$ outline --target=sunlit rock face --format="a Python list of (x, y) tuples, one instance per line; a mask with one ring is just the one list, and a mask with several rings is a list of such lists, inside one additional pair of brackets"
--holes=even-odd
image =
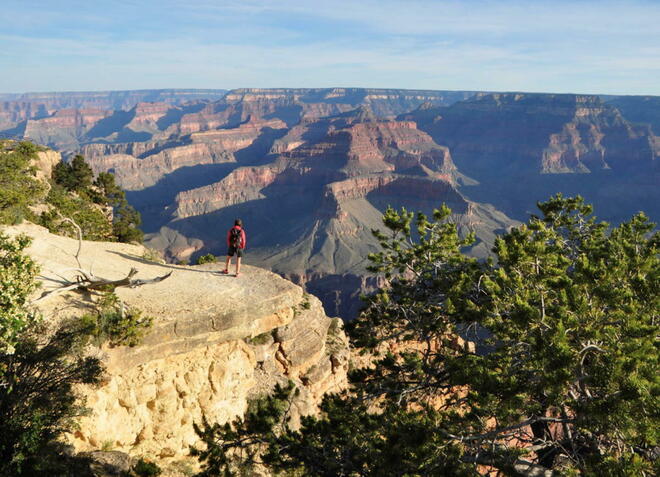
[[(160, 141), (86, 145), (82, 150), (96, 171), (114, 171), (119, 183), (129, 191), (129, 199), (142, 211), (148, 229), (150, 246), (163, 250), (171, 261), (186, 260), (199, 253), (225, 254), (224, 228), (240, 215), (246, 222), (250, 236), (247, 262), (266, 267), (322, 295), (326, 309), (344, 316), (347, 309), (353, 317), (359, 308), (359, 292), (371, 289), (373, 280), (367, 278), (365, 257), (378, 249), (371, 231), (381, 226), (380, 216), (388, 205), (403, 206), (428, 212), (446, 202), (463, 228), (477, 227), (490, 237), (493, 230), (505, 228), (512, 222), (504, 215), (466, 199), (458, 190), (458, 183), (468, 180), (455, 168), (449, 148), (436, 143), (412, 121), (383, 118), (367, 105), (327, 117), (304, 117), (291, 127), (283, 105), (302, 101), (302, 94), (272, 90), (248, 90), (227, 95), (224, 106), (208, 105), (198, 113), (183, 117), (177, 128), (187, 124), (189, 134)], [(212, 116), (225, 125), (216, 129), (206, 129)], [(343, 101), (348, 93), (344, 90), (335, 92)], [(485, 251), (489, 237), (479, 246)], [(305, 98), (321, 101), (307, 92)], [(232, 118), (243, 122), (231, 126)], [(189, 127), (193, 118), (199, 126)]]
[(445, 108), (425, 107), (400, 117), (415, 121), (421, 129), (427, 132), (436, 140), (449, 147), (464, 172), (481, 175), (500, 173), (538, 172), (543, 173), (583, 173), (609, 169), (650, 168), (660, 155), (650, 126), (632, 123), (622, 116), (620, 111), (597, 96), (506, 93), (483, 95)]
[[(340, 320), (327, 318), (318, 299), (304, 293), (300, 287), (266, 270), (245, 266), (239, 278), (217, 273), (219, 266), (186, 267), (156, 264), (141, 260), (144, 247), (117, 243), (83, 242), (80, 257), (82, 267), (93, 270), (96, 275), (112, 279), (124, 276), (132, 266), (138, 270), (138, 277), (151, 278), (171, 271), (172, 275), (162, 282), (133, 289), (118, 288), (116, 292), (125, 303), (154, 318), (154, 324), (142, 342), (134, 347), (103, 347), (96, 351), (106, 367), (106, 375), (100, 386), (83, 390), (89, 412), (69, 439), (79, 450), (90, 450), (108, 446), (132, 454), (175, 459), (187, 454), (190, 446), (199, 442), (192, 425), (203, 421), (224, 423), (245, 412), (249, 400), (270, 391), (275, 384), (293, 381), (300, 391), (293, 403), (292, 422), (296, 426), (301, 416), (315, 412), (324, 393), (344, 389), (348, 364), (348, 346)], [(43, 228), (27, 224), (5, 229), (11, 235), (26, 233), (34, 239), (28, 253), (42, 266), (43, 291), (48, 291), (63, 272), (76, 266), (77, 241), (50, 234)], [(89, 305), (81, 295), (67, 294), (40, 302), (40, 309), (50, 322), (85, 313)]]
[[(382, 227), (381, 216), (387, 206), (430, 212), (444, 203), (451, 207), (460, 232), (476, 231), (477, 242), (469, 252), (482, 257), (488, 255), (496, 234), (536, 212), (536, 203), (556, 193), (585, 196), (603, 219), (617, 222), (642, 209), (657, 217), (660, 141), (653, 132), (654, 98), (515, 93), (492, 93), (327, 88), (323, 89), (234, 89), (218, 100), (181, 103), (139, 101), (124, 110), (104, 111), (96, 123), (77, 110), (51, 114), (43, 124), (63, 114), (70, 129), (33, 129), (68, 144), (79, 143), (67, 153), (82, 152), (96, 171), (112, 171), (142, 215), (149, 245), (162, 250), (170, 261), (190, 260), (203, 253), (225, 254), (225, 230), (240, 216), (248, 226), (249, 248), (245, 260), (290, 278), (321, 297), (328, 312), (350, 318), (359, 310), (358, 292), (372, 290), (378, 280), (366, 273), (367, 254), (379, 250), (370, 230)], [(638, 119), (629, 119), (623, 109)]]

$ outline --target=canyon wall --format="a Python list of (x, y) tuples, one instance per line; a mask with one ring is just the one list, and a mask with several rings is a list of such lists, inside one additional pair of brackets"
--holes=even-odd
[[(454, 219), (462, 233), (475, 232), (478, 240), (470, 253), (486, 257), (496, 234), (536, 212), (535, 204), (558, 192), (585, 197), (604, 219), (617, 222), (642, 209), (657, 221), (660, 142), (653, 129), (656, 98), (556, 94), (455, 92), (345, 88), (316, 89), (236, 89), (217, 101), (199, 101), (181, 104), (139, 102), (126, 111), (62, 110), (42, 119), (29, 120), (23, 125), (30, 134), (73, 147), (68, 153), (82, 152), (96, 171), (113, 171), (132, 204), (141, 212), (149, 245), (162, 250), (170, 261), (193, 260), (202, 253), (225, 254), (225, 231), (238, 216), (244, 220), (250, 237), (246, 260), (292, 278), (324, 297), (324, 305), (333, 311), (357, 308), (353, 283), (369, 288), (366, 257), (378, 248), (370, 230), (382, 227), (381, 216), (388, 206), (430, 213), (444, 202), (455, 211)], [(334, 295), (339, 286), (339, 295), (353, 297), (350, 306)], [(619, 105), (636, 119), (630, 119), (614, 106)]]
[(436, 141), (449, 147), (465, 173), (481, 177), (492, 176), (496, 174), (543, 173), (581, 173), (607, 169), (652, 168), (660, 152), (656, 146), (653, 132), (649, 126), (635, 124), (625, 119), (619, 111), (596, 96), (513, 93), (500, 93), (489, 95), (479, 95), (469, 100), (445, 108), (425, 107), (399, 118), (415, 121), (421, 129), (429, 133)]

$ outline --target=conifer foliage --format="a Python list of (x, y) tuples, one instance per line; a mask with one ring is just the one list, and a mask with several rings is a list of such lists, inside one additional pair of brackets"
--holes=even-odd
[(36, 179), (36, 172), (31, 163), (37, 156), (38, 149), (34, 144), (27, 142), (0, 141), (0, 224), (14, 224), (19, 223), (24, 219), (32, 219), (34, 215), (30, 208), (44, 198), (47, 191), (45, 185)]
[(72, 419), (84, 411), (75, 388), (81, 384), (94, 384), (99, 382), (102, 369), (98, 358), (87, 356), (83, 350), (89, 334), (80, 321), (65, 322), (56, 331), (49, 330), (29, 306), (28, 299), (37, 286), (35, 279), (39, 268), (25, 252), (30, 242), (26, 236), (11, 238), (0, 234), (0, 476), (37, 475), (76, 475), (62, 468), (56, 471), (53, 466), (62, 454), (53, 448), (55, 439), (73, 428)]
[[(72, 226), (59, 220), (63, 215), (73, 219), (81, 228), (86, 239), (95, 240), (116, 240), (122, 242), (142, 242), (143, 234), (139, 227), (141, 223), (141, 216), (126, 200), (125, 192), (115, 183), (114, 175), (103, 171), (95, 178), (92, 170), (82, 155), (77, 155), (69, 162), (60, 162), (53, 170), (53, 186), (48, 196), (48, 201), (56, 209), (42, 215), (42, 223), (53, 231), (73, 234)], [(103, 208), (112, 209), (112, 220), (109, 221)]]
[[(371, 256), (372, 269), (388, 278), (389, 285), (368, 299), (364, 313), (348, 327), (354, 344), (374, 357), (373, 366), (351, 372), (351, 388), (345, 394), (325, 397), (319, 417), (304, 418), (300, 430), (278, 429), (274, 422), (287, 424), (283, 406), (269, 405), (280, 412), (261, 417), (260, 424), (238, 420), (231, 426), (207, 426), (200, 430), (208, 449), (202, 456), (206, 467), (234, 473), (241, 454), (234, 449), (258, 445), (263, 463), (275, 470), (318, 476), (335, 475), (480, 475), (489, 469), (510, 476), (593, 475), (659, 475), (660, 385), (658, 362), (660, 291), (659, 235), (642, 212), (616, 227), (597, 221), (583, 199), (555, 196), (538, 206), (542, 213), (497, 238), (491, 261), (478, 261), (462, 253), (473, 237), (461, 239), (446, 207), (436, 210), (431, 220), (424, 215), (388, 209), (383, 217), (387, 233), (375, 232), (383, 251)], [(284, 403), (292, 397), (279, 391), (272, 399)]]

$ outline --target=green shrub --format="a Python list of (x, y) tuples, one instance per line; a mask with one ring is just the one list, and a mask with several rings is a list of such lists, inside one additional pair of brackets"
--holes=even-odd
[[(142, 243), (144, 233), (138, 228), (141, 224), (141, 215), (126, 201), (125, 192), (115, 183), (114, 174), (101, 172), (93, 182), (93, 170), (80, 155), (76, 155), (70, 163), (60, 163), (54, 168), (52, 177), (54, 186), (47, 200), (56, 209), (42, 217), (42, 223), (55, 233), (70, 235), (73, 227), (66, 223), (62, 224), (60, 215), (71, 218), (82, 227), (86, 240), (115, 240), (126, 243), (135, 242)], [(103, 212), (102, 207), (112, 208), (113, 212), (111, 222), (107, 214)], [(105, 222), (99, 230), (100, 218)], [(79, 222), (85, 220), (85, 226)], [(78, 215), (77, 219), (71, 215)]]
[(187, 477), (192, 477), (195, 473), (194, 469), (190, 463), (182, 461), (178, 461), (171, 464), (168, 469), (169, 470), (177, 474), (182, 474)]
[[(244, 463), (263, 462), (273, 474), (302, 470), (306, 476), (351, 475), (410, 475), (477, 476), (487, 466), (499, 475), (658, 476), (658, 431), (660, 427), (658, 353), (660, 294), (660, 233), (642, 212), (616, 227), (598, 221), (582, 198), (557, 196), (538, 204), (541, 214), (498, 236), (490, 260), (480, 261), (463, 253), (475, 236), (460, 237), (448, 206), (435, 210), (432, 217), (388, 208), (382, 220), (388, 232), (374, 231), (382, 250), (370, 256), (369, 270), (385, 275), (384, 286), (371, 296), (359, 317), (346, 325), (354, 346), (372, 354), (371, 362), (351, 371), (348, 392), (325, 395), (317, 415), (303, 417), (299, 429), (287, 427), (291, 390), (276, 387), (269, 398), (230, 423), (195, 426), (205, 448), (192, 451), (203, 467), (200, 475), (231, 475)], [(458, 335), (474, 340), (470, 345), (457, 339)], [(338, 328), (327, 331), (339, 338)]]
[(113, 450), (114, 448), (114, 443), (112, 440), (108, 439), (109, 440), (104, 440), (101, 446), (101, 450), (105, 452), (108, 452)]
[(38, 270), (38, 265), (23, 251), (30, 245), (30, 239), (24, 235), (11, 239), (0, 233), (0, 352), (11, 352), (18, 341), (18, 337), (23, 330), (31, 324), (36, 323), (37, 315), (26, 307), (30, 295), (37, 287), (35, 280)]
[(143, 259), (150, 262), (161, 263), (161, 264), (165, 263), (165, 261), (162, 256), (162, 255), (158, 250), (150, 248), (146, 248), (142, 256), (142, 260)]
[(248, 339), (245, 341), (249, 344), (256, 345), (256, 346), (263, 345), (267, 343), (271, 340), (273, 336), (271, 332), (265, 332), (253, 337)]
[(141, 214), (137, 211), (124, 200), (121, 205), (114, 210), (112, 229), (114, 235), (118, 242), (129, 243), (134, 242), (141, 243), (143, 242), (144, 234), (139, 228), (141, 224)]
[(139, 477), (155, 477), (161, 475), (162, 471), (158, 465), (152, 462), (146, 460), (141, 457), (137, 462), (132, 468), (132, 473)]
[(47, 228), (51, 233), (77, 238), (77, 231), (71, 223), (61, 221), (64, 216), (75, 221), (80, 226), (84, 240), (105, 241), (113, 241), (113, 233), (112, 226), (108, 218), (98, 205), (94, 204), (82, 191), (80, 195), (69, 192), (62, 185), (54, 184), (45, 201), (52, 206), (52, 210), (42, 213), (37, 223)]
[(66, 322), (55, 331), (46, 329), (43, 323), (28, 305), (28, 299), (37, 286), (35, 278), (39, 268), (24, 252), (30, 242), (29, 238), (22, 236), (12, 239), (0, 234), (0, 476), (39, 475), (75, 475), (56, 467), (63, 456), (62, 448), (52, 444), (65, 432), (73, 430), (72, 420), (83, 412), (76, 390), (80, 384), (97, 384), (103, 369), (98, 359), (84, 354), (88, 328), (79, 322)]
[(36, 157), (37, 147), (29, 142), (15, 143), (4, 143), (0, 148), (0, 224), (16, 224), (25, 219), (31, 219), (35, 216), (28, 208), (41, 202), (46, 193), (46, 185), (35, 178), (36, 169), (29, 163)]
[(200, 265), (208, 263), (216, 263), (217, 261), (217, 257), (212, 254), (209, 253), (201, 256), (197, 258), (196, 263), (198, 265)]
[(142, 317), (141, 311), (124, 305), (114, 293), (107, 293), (99, 302), (95, 313), (83, 315), (80, 319), (82, 324), (90, 329), (90, 334), (95, 338), (97, 346), (107, 342), (112, 346), (135, 346), (139, 344), (147, 331), (152, 325), (153, 321), (152, 317)]
[(80, 384), (98, 385), (103, 370), (99, 359), (84, 355), (87, 328), (69, 320), (54, 333), (48, 332), (42, 325), (32, 323), (20, 333), (20, 337), (11, 353), (0, 351), (0, 476), (73, 475), (63, 461), (65, 449), (54, 444), (63, 432), (73, 432), (73, 419), (83, 414), (84, 410), (76, 391)]
[(112, 206), (114, 211), (113, 218), (113, 233), (118, 241), (127, 243), (134, 242), (142, 243), (143, 239), (143, 232), (138, 228), (141, 224), (141, 216), (126, 200), (125, 193), (115, 182), (115, 178), (113, 174), (106, 172), (100, 172), (93, 184), (95, 193), (94, 200), (98, 203), (105, 205)]
[(310, 297), (308, 293), (304, 293), (303, 296), (303, 300), (300, 304), (301, 309), (305, 310), (309, 310), (311, 307)]
[(81, 155), (77, 155), (69, 162), (60, 162), (54, 167), (52, 177), (55, 183), (62, 186), (68, 191), (83, 192), (87, 192), (93, 181), (94, 175), (92, 170)]

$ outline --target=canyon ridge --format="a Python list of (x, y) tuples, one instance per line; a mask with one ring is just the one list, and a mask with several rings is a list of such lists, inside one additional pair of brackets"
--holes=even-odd
[(658, 98), (559, 94), (340, 88), (321, 89), (280, 89), (194, 90), (47, 95), (0, 98), (0, 135), (44, 143), (70, 156), (81, 153), (97, 172), (112, 171), (133, 205), (142, 213), (148, 246), (163, 251), (170, 262), (193, 260), (205, 253), (225, 255), (225, 232), (237, 216), (243, 218), (248, 234), (247, 263), (265, 267), (297, 283), (321, 299), (328, 315), (352, 319), (360, 308), (359, 294), (379, 284), (366, 270), (368, 254), (378, 249), (370, 230), (381, 227), (380, 215), (389, 206), (428, 213), (445, 202), (463, 234), (473, 230), (478, 238), (470, 253), (486, 257), (496, 234), (535, 212), (535, 203), (557, 192), (583, 195), (607, 220), (616, 222), (641, 209), (657, 221), (660, 201), (659, 180)]

